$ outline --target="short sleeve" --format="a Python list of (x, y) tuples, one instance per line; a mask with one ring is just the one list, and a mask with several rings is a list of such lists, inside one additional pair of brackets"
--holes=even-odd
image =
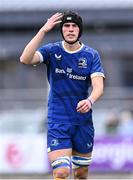
[(41, 47), (37, 50), (37, 52), (40, 58), (40, 64), (42, 62), (46, 64), (49, 62), (50, 58), (50, 54), (51, 44), (46, 44), (48, 45), (45, 45)]
[(105, 77), (103, 68), (101, 63), (101, 59), (99, 54), (96, 50), (94, 57), (92, 61), (92, 64), (90, 74), (91, 78), (95, 77), (96, 76), (100, 76)]

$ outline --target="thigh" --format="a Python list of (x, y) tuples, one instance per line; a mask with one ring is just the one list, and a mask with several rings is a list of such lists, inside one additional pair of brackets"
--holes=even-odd
[(94, 127), (91, 125), (92, 126), (88, 125), (80, 125), (76, 127), (75, 134), (72, 139), (73, 145), (72, 150), (73, 148), (73, 152), (76, 152), (82, 155), (83, 154), (87, 155), (88, 153), (88, 155), (91, 154), (92, 150), (93, 152), (94, 138)]
[(74, 150), (72, 150), (72, 156), (76, 156), (85, 157), (89, 157), (87, 158), (92, 157), (92, 152), (87, 153), (83, 154), (78, 152)]
[(71, 157), (72, 151), (72, 149), (59, 149), (61, 150), (56, 150), (48, 153), (48, 155), (50, 162), (52, 162), (56, 160), (56, 159), (60, 157), (67, 156)]

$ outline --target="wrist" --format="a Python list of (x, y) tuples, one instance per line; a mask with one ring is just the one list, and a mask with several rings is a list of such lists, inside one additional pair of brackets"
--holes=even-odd
[(47, 32), (47, 30), (45, 28), (41, 28), (40, 31), (41, 34), (42, 32), (44, 36)]
[(94, 104), (94, 101), (89, 97), (86, 99), (90, 102), (91, 106)]

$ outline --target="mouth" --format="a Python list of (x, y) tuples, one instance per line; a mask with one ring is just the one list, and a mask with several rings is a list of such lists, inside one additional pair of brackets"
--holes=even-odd
[(66, 36), (71, 37), (75, 37), (75, 35), (73, 34), (69, 34)]

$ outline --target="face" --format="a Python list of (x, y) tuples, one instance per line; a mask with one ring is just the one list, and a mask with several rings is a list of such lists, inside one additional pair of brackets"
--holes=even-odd
[(79, 33), (79, 29), (78, 25), (72, 22), (68, 23), (64, 23), (62, 29), (62, 31), (64, 38), (66, 41), (71, 43), (76, 41), (78, 37)]

